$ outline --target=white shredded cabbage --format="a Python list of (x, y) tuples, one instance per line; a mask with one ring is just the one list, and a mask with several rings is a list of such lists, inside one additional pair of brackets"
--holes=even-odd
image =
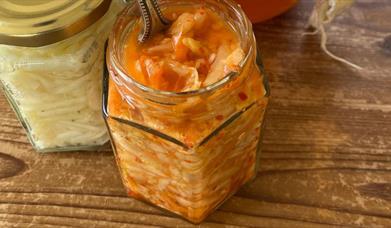
[(324, 52), (332, 58), (336, 60), (344, 63), (354, 68), (359, 69), (363, 68), (343, 58), (337, 56), (329, 51), (326, 46), (327, 42), (327, 35), (325, 30), (325, 26), (333, 21), (333, 19), (353, 4), (354, 0), (317, 0), (309, 20), (309, 25), (316, 30), (311, 33), (305, 33), (308, 34), (316, 34), (320, 33), (321, 37), (321, 47)]
[(101, 115), (101, 81), (103, 69), (103, 47), (117, 13), (123, 7), (118, 2), (114, 1), (108, 13), (92, 26), (84, 31), (68, 39), (51, 45), (35, 48), (0, 45), (0, 79), (7, 93), (11, 95), (23, 120), (27, 126), (31, 139), (37, 150), (53, 150), (66, 148), (103, 145), (108, 139), (105, 125)]

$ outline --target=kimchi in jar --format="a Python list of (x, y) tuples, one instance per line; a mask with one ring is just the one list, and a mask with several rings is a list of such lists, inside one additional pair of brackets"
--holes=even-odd
[(264, 114), (268, 102), (269, 90), (257, 51), (256, 43), (250, 22), (237, 4), (229, 0), (188, 0), (184, 1), (166, 0), (160, 1), (164, 15), (173, 22), (167, 30), (155, 35), (145, 43), (138, 43), (137, 38), (143, 25), (136, 3), (129, 5), (120, 16), (115, 25), (109, 41), (107, 53), (107, 64), (109, 76), (105, 78), (103, 110), (123, 182), (130, 196), (146, 201), (180, 215), (195, 223), (200, 222), (243, 185), (255, 177), (260, 149), (260, 138)]

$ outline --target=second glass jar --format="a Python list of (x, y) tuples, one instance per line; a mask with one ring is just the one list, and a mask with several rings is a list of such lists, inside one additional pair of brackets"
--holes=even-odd
[(116, 17), (125, 5), (122, 0), (89, 0), (67, 1), (15, 1), (5, 0), (0, 7), (0, 86), (25, 129), (28, 137), (34, 149), (40, 152), (49, 152), (83, 150), (90, 150), (95, 149), (106, 143), (109, 139), (105, 125), (100, 112), (101, 94), (101, 77), (103, 70), (104, 46)]

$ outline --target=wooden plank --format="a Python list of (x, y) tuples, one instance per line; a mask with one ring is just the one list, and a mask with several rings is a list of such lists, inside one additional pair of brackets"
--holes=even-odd
[[(211, 215), (200, 227), (391, 227), (391, 35), (389, 15), (391, 4), (388, 0), (361, 0), (348, 12), (337, 19), (329, 29), (329, 49), (338, 55), (346, 58), (363, 67), (362, 71), (353, 70), (331, 59), (320, 50), (318, 36), (303, 36), (312, 1), (302, 0), (298, 6), (284, 15), (254, 27), (256, 35), (271, 82), (272, 92), (271, 103), (267, 118), (259, 175), (252, 183), (244, 187), (215, 213)], [(19, 123), (2, 95), (0, 95), (0, 227), (192, 227), (197, 227), (167, 212), (128, 197), (121, 183), (112, 153), (108, 146), (97, 152), (82, 152), (39, 154), (33, 151)]]

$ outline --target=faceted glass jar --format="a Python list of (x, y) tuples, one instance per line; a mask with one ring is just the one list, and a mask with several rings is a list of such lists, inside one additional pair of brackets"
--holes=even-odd
[(256, 176), (260, 147), (260, 139), (264, 115), (268, 101), (269, 88), (260, 60), (257, 56), (257, 48), (251, 24), (238, 5), (229, 0), (216, 1), (212, 0), (201, 1), (197, 0), (182, 1), (166, 0), (161, 2), (163, 10), (169, 6), (188, 6), (197, 7), (203, 5), (211, 8), (227, 20), (240, 37), (241, 45), (246, 55), (240, 66), (239, 72), (233, 72), (214, 84), (196, 91), (182, 92), (171, 92), (155, 90), (139, 83), (126, 73), (122, 56), (126, 39), (132, 32), (139, 15), (136, 5), (130, 5), (119, 17), (110, 36), (106, 58), (109, 77), (105, 75), (104, 86), (103, 110), (123, 182), (130, 196), (146, 201), (180, 215), (192, 222), (199, 223), (242, 186)]
[[(81, 150), (92, 150), (106, 143), (109, 139), (100, 108), (101, 100), (101, 77), (103, 70), (104, 45), (109, 35), (109, 31), (115, 20), (117, 14), (123, 7), (122, 0), (104, 1), (111, 3), (102, 17), (80, 32), (60, 41), (42, 46), (27, 46), (32, 44), (27, 42), (25, 47), (7, 44), (0, 44), (0, 84), (8, 100), (27, 132), (28, 137), (35, 150), (42, 152), (47, 152)], [(56, 34), (44, 37), (45, 33), (39, 38), (31, 37), (34, 42), (44, 42), (48, 39), (52, 39)], [(30, 2), (32, 3), (19, 2), (25, 4), (39, 4), (47, 5), (50, 3)], [(51, 2), (50, 4), (58, 3), (61, 7), (62, 2)], [(0, 17), (0, 24), (5, 19)], [(53, 12), (53, 8), (47, 12)], [(72, 22), (73, 18), (67, 18)], [(66, 31), (61, 33), (66, 35)]]

